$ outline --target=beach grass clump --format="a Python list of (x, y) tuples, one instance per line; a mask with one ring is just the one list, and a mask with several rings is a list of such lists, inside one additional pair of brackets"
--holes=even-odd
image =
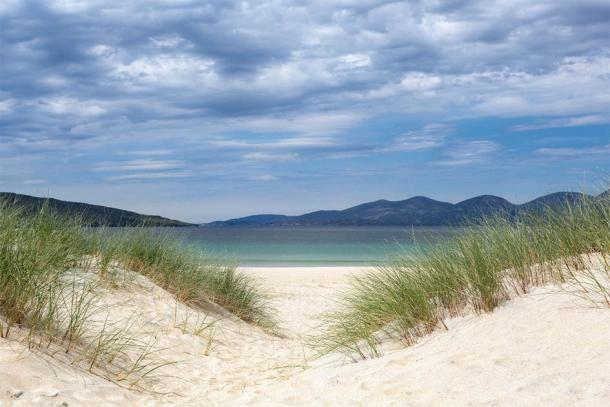
[(45, 208), (33, 216), (25, 217), (17, 210), (2, 203), (0, 207), (0, 315), (3, 319), (0, 323), (0, 336), (8, 336), (13, 326), (25, 326), (31, 330), (52, 335), (59, 324), (59, 303), (64, 300), (67, 291), (66, 282), (63, 277), (68, 270), (79, 265), (83, 257), (85, 236), (76, 221), (72, 222), (50, 213)]
[(268, 305), (267, 297), (248, 276), (238, 271), (235, 266), (223, 264), (208, 257), (200, 251), (187, 245), (173, 237), (161, 231), (144, 228), (133, 228), (120, 232), (107, 233), (106, 242), (113, 242), (100, 247), (100, 257), (105, 258), (104, 250), (112, 250), (110, 257), (125, 267), (148, 277), (160, 286), (175, 295), (178, 300), (191, 305), (205, 306), (211, 303), (222, 307), (245, 321), (253, 323), (270, 330), (275, 328), (275, 321)]
[(195, 305), (215, 304), (228, 310), (244, 320), (269, 328), (275, 327), (274, 321), (267, 305), (267, 298), (252, 281), (233, 267), (213, 261), (197, 251), (190, 249), (168, 235), (148, 228), (112, 231), (102, 228), (86, 228), (78, 217), (70, 219), (53, 213), (46, 205), (33, 213), (25, 213), (9, 202), (0, 202), (0, 336), (7, 337), (14, 327), (26, 329), (32, 342), (65, 343), (69, 352), (84, 334), (86, 323), (92, 313), (91, 304), (97, 282), (83, 277), (89, 271), (96, 271), (97, 280), (116, 280), (119, 272), (125, 278), (128, 270), (143, 274), (176, 296), (178, 300)]
[[(0, 338), (12, 336), (26, 340), (29, 347), (41, 350), (124, 386), (140, 387), (159, 369), (174, 362), (159, 359), (154, 334), (139, 332), (132, 325), (99, 321), (99, 314), (113, 311), (100, 308), (99, 297), (101, 285), (112, 281), (110, 288), (121, 286), (129, 290), (127, 279), (133, 279), (138, 272), (148, 277), (174, 295), (177, 300), (193, 305), (213, 305), (218, 312), (221, 306), (243, 319), (272, 330), (276, 324), (268, 310), (266, 297), (252, 281), (232, 267), (213, 261), (194, 250), (189, 249), (168, 235), (146, 228), (123, 230), (84, 227), (78, 217), (70, 219), (52, 212), (46, 205), (35, 212), (23, 212), (9, 202), (0, 202)], [(198, 335), (213, 327), (213, 322), (197, 319), (191, 330)], [(206, 353), (212, 348), (212, 336), (210, 332)]]
[(159, 369), (176, 362), (164, 360), (156, 355), (164, 349), (155, 347), (155, 335), (138, 333), (132, 320), (115, 322), (111, 322), (107, 319), (92, 333), (88, 334), (87, 340), (81, 347), (70, 364), (75, 365), (82, 365), (88, 372), (100, 375), (118, 384), (131, 388), (145, 388), (140, 385), (141, 382), (151, 378), (152, 374)]
[[(362, 357), (379, 355), (379, 344), (388, 338), (397, 339), (408, 345), (413, 343), (417, 338), (445, 325), (444, 318), (471, 312), (489, 312), (513, 296), (526, 293), (534, 287), (552, 283), (573, 283), (584, 294), (598, 303), (610, 306), (610, 269), (607, 264), (610, 254), (610, 200), (596, 197), (553, 210), (549, 209), (508, 218), (487, 218), (479, 225), (471, 227), (450, 241), (437, 245), (423, 245), (415, 252), (400, 257), (376, 271), (354, 278), (350, 289), (339, 299), (337, 311), (325, 315), (321, 333), (311, 340), (321, 354), (337, 351)], [(597, 261), (601, 261), (601, 267), (590, 267)]]
[[(411, 345), (416, 338), (432, 331), (440, 318), (434, 305), (428, 298), (424, 281), (418, 279), (414, 273), (404, 273), (393, 267), (386, 267), (375, 272), (371, 272), (354, 278), (351, 289), (340, 301), (339, 311), (324, 315), (323, 319), (328, 328), (323, 336), (316, 338), (316, 346), (325, 353), (338, 350), (346, 350), (361, 357), (378, 356), (377, 345), (387, 339), (399, 340)], [(365, 331), (369, 335), (362, 335)]]

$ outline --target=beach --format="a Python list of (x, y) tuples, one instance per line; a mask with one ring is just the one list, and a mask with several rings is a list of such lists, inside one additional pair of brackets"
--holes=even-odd
[(0, 406), (287, 407), (531, 407), (610, 407), (610, 0), (553, 1), (375, 0), (291, 1), (97, 0), (0, 0)]
[[(269, 383), (254, 389), (246, 401), (256, 403), (260, 400), (276, 400), (277, 404), (310, 405), (411, 405), (424, 406), (447, 405), (500, 405), (504, 406), (559, 405), (601, 405), (610, 400), (610, 360), (607, 356), (610, 340), (610, 316), (606, 309), (595, 307), (588, 301), (575, 295), (568, 288), (540, 287), (525, 296), (513, 299), (490, 314), (465, 316), (447, 320), (448, 331), (436, 331), (410, 348), (387, 347), (384, 356), (351, 364), (338, 357), (317, 361), (314, 367), (292, 378), (286, 383)], [(310, 281), (304, 270), (291, 274), (278, 275), (278, 270), (259, 270), (252, 271), (278, 285), (278, 293), (298, 293), (300, 288), (309, 294), (323, 288), (344, 287), (346, 277), (356, 270), (339, 270), (333, 275), (331, 270), (318, 270)], [(300, 286), (300, 281), (309, 281), (311, 288)]]
[(610, 359), (608, 355), (610, 315), (606, 309), (594, 306), (565, 287), (540, 287), (523, 296), (512, 299), (489, 314), (461, 316), (447, 320), (448, 330), (438, 330), (409, 348), (392, 342), (385, 346), (381, 357), (356, 362), (338, 353), (318, 359), (307, 345), (307, 337), (317, 331), (320, 314), (333, 310), (338, 293), (347, 289), (349, 278), (372, 269), (348, 267), (248, 267), (241, 270), (258, 281), (270, 295), (280, 323), (280, 335), (273, 335), (228, 315), (217, 315), (213, 333), (195, 334), (187, 325), (203, 312), (177, 303), (172, 296), (140, 275), (130, 286), (101, 293), (98, 300), (117, 320), (136, 313), (140, 331), (154, 332), (159, 357), (173, 362), (161, 368), (148, 383), (152, 391), (135, 391), (121, 387), (41, 352), (31, 352), (18, 340), (0, 339), (0, 405), (85, 405), (279, 405), (362, 405), (422, 405), (602, 405), (610, 399)]
[(298, 338), (312, 333), (319, 324), (319, 315), (333, 309), (339, 293), (346, 289), (350, 278), (357, 275), (375, 270), (375, 267), (354, 267), (318, 266), (316, 267), (243, 267), (241, 270), (259, 280), (272, 296), (272, 305), (276, 311), (282, 327), (289, 337)]

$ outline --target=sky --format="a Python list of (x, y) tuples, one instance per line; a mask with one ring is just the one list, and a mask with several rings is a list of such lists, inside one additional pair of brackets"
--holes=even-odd
[(610, 170), (610, 2), (584, 0), (388, 1), (378, 0), (230, 1), (150, 0), (1, 0), (0, 11), (0, 190), (100, 204), (199, 223), (258, 213), (298, 214), (319, 209), (339, 209), (380, 198), (399, 200), (419, 194), (453, 203), (480, 194), (496, 194), (518, 203), (558, 190), (600, 191)]

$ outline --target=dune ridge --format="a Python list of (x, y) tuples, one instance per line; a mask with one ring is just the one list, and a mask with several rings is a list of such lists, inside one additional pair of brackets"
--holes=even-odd
[[(350, 277), (367, 269), (315, 267), (311, 268), (242, 268), (243, 272), (258, 280), (270, 293), (284, 336), (274, 336), (233, 316), (189, 307), (142, 275), (130, 273), (129, 284), (122, 287), (99, 287), (96, 293), (96, 311), (100, 320), (110, 317), (113, 322), (127, 324), (136, 334), (153, 336), (157, 360), (168, 362), (140, 383), (145, 391), (126, 388), (63, 362), (60, 357), (28, 350), (26, 343), (16, 338), (0, 339), (0, 405), (62, 405), (237, 405), (491, 405), (599, 405), (610, 399), (610, 359), (608, 355), (610, 312), (579, 293), (573, 285), (539, 287), (523, 296), (512, 299), (489, 314), (464, 316), (448, 319), (448, 331), (438, 330), (407, 349), (394, 342), (384, 343), (382, 357), (354, 363), (341, 354), (333, 354), (317, 360), (305, 344), (306, 337), (315, 331), (318, 324), (317, 315), (334, 307), (334, 294), (347, 288)], [(210, 326), (198, 332), (202, 320), (211, 322)], [(590, 267), (599, 268), (604, 266), (599, 261)]]

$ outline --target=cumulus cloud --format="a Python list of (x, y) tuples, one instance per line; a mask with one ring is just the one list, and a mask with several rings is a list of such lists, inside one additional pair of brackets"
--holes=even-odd
[[(183, 178), (193, 167), (226, 161), (235, 165), (313, 158), (347, 158), (394, 152), (413, 154), (434, 150), (445, 151), (439, 165), (471, 165), (500, 148), (490, 140), (454, 141), (452, 122), (464, 119), (491, 117), (516, 118), (526, 124), (515, 124), (512, 130), (519, 131), (608, 123), (610, 98), (610, 3), (593, 0), (572, 0), (408, 1), (284, 0), (207, 2), (150, 0), (100, 1), (4, 1), (0, 7), (0, 53), (4, 62), (0, 94), (1, 158), (52, 152), (67, 154), (76, 150), (99, 151), (106, 156), (90, 166), (96, 172), (126, 172), (112, 175), (118, 180), (135, 179), (137, 175), (154, 178), (166, 173)], [(112, 144), (141, 157), (162, 156), (168, 160), (145, 159), (120, 162), (99, 147)], [(378, 125), (397, 116), (412, 124)], [(172, 159), (181, 152), (191, 156)]]

